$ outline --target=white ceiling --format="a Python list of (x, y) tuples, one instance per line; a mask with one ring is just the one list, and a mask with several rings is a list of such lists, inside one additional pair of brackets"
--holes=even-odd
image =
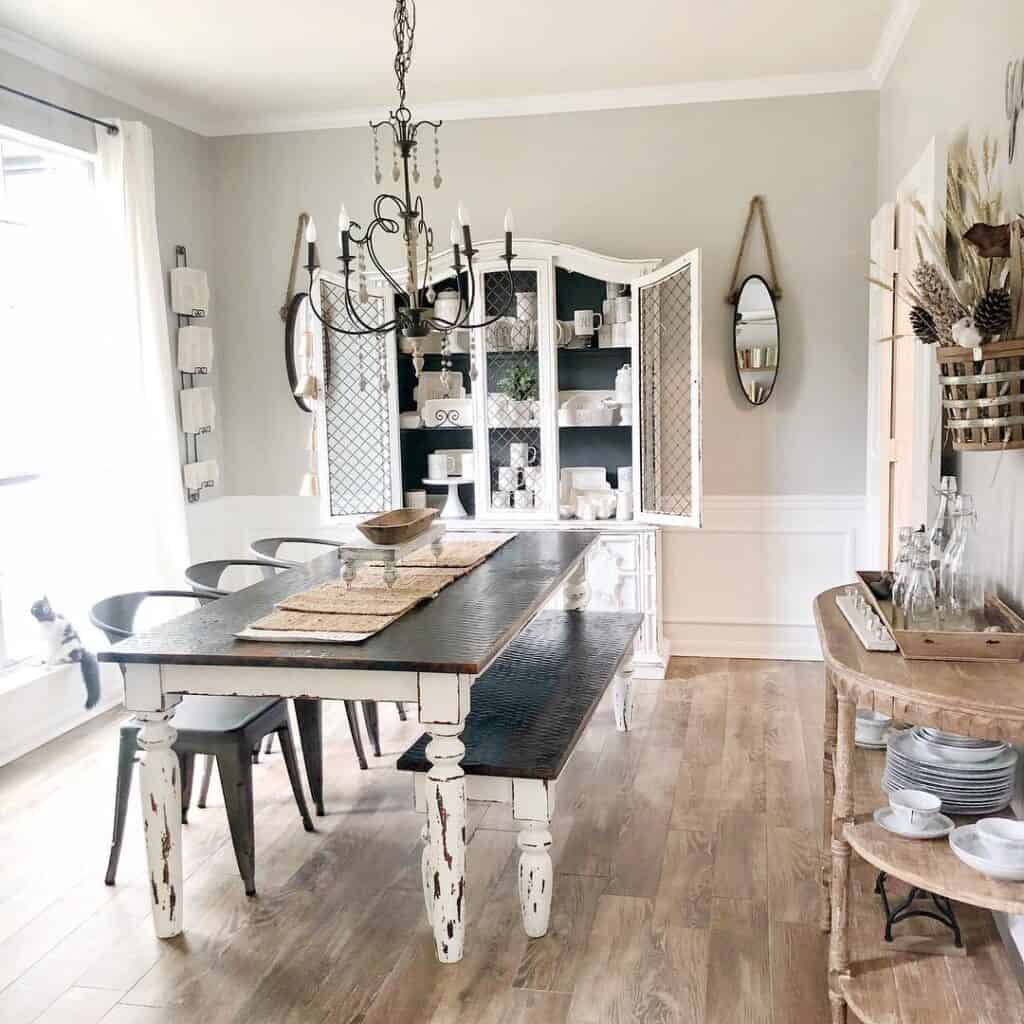
[[(409, 81), (409, 102), (415, 113), (503, 113), (826, 91), (872, 87), (898, 47), (918, 0), (561, 0), (420, 0), (414, 59)], [(394, 103), (392, 5), (389, 0), (308, 0), (292, 5), (269, 0), (0, 0), (0, 47), (27, 56), (70, 57), (63, 70), (74, 78), (88, 72), (123, 85), (119, 99), (148, 101), (148, 108), (212, 134), (326, 123), (361, 123), (368, 110), (378, 112)]]

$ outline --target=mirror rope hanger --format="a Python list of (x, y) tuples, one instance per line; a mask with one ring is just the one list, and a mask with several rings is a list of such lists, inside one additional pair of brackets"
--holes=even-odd
[(770, 288), (773, 299), (780, 300), (783, 293), (779, 284), (775, 265), (772, 241), (763, 196), (755, 194), (750, 202), (749, 210), (737, 256), (728, 293), (725, 300), (730, 305), (737, 305), (739, 298), (738, 280), (744, 254), (754, 221), (755, 212), (759, 215), (770, 274)]

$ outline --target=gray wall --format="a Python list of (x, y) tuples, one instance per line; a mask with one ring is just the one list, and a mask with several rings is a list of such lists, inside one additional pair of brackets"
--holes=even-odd
[[(1024, 181), (1024, 152), (1019, 152), (1011, 168), (1006, 163), (1007, 122), (1004, 115), (1003, 84), (1007, 61), (1024, 56), (1024, 7), (1019, 0), (988, 0), (982, 8), (956, 0), (932, 0), (922, 5), (881, 94), (878, 191), (879, 202), (894, 195), (896, 186), (933, 135), (942, 135), (953, 145), (969, 137), (976, 145), (987, 132), (1001, 144), (1006, 191), (1012, 211), (1024, 210), (1020, 192)], [(1002, 593), (1021, 608), (1024, 604), (1024, 452), (961, 454), (958, 471), (962, 488), (976, 496), (981, 532), (988, 542), (990, 562)], [(1021, 146), (1024, 151), (1024, 121), (1021, 123)]]
[[(513, 207), (520, 235), (551, 238), (621, 256), (670, 258), (696, 246), (704, 251), (705, 490), (713, 494), (863, 494), (867, 315), (864, 288), (868, 231), (876, 190), (877, 94), (851, 94), (457, 122), (441, 129), (443, 189), (425, 191), (428, 214), (443, 239), (459, 198), (471, 207), (476, 238), (497, 237), (506, 205)], [(370, 134), (365, 128), (215, 139), (210, 142), (214, 180), (213, 241), (221, 345), (226, 484), (229, 494), (294, 494), (303, 468), (305, 422), (289, 396), (284, 377), (279, 307), (285, 294), (297, 213), (306, 208), (321, 226), (323, 261), (333, 260), (337, 207), (343, 199), (355, 218), (364, 217), (372, 197)], [(732, 370), (730, 310), (723, 301), (749, 199), (757, 192), (766, 194), (782, 283), (782, 371), (770, 404), (754, 410), (742, 398)], [(761, 246), (747, 270), (765, 271)]]
[[(146, 122), (153, 134), (157, 216), (162, 258), (166, 269), (174, 265), (174, 245), (186, 244), (191, 265), (209, 269), (211, 256), (210, 207), (211, 191), (208, 180), (209, 142), (205, 138), (85, 88), (43, 69), (0, 51), (0, 82), (96, 117), (115, 117)], [(91, 152), (95, 150), (94, 126), (5, 93), (0, 93), (0, 124)], [(223, 460), (221, 436), (216, 434), (200, 440), (200, 454)], [(168, 319), (171, 348), (175, 351), (177, 320), (168, 312)], [(217, 295), (213, 296), (210, 323), (215, 329), (215, 340), (220, 343), (216, 314)], [(100, 315), (100, 311), (74, 311), (74, 316)], [(216, 288), (216, 275), (211, 273), (211, 287)], [(211, 374), (211, 383), (217, 387), (217, 374)], [(203, 500), (209, 500), (214, 492), (206, 491)]]

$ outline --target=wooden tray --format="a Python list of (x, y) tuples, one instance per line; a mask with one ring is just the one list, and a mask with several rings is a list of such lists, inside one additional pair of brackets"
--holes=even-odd
[(426, 531), (440, 510), (435, 508), (401, 508), (375, 516), (358, 524), (357, 528), (371, 543), (383, 545), (399, 544), (413, 539)]
[(891, 601), (877, 599), (869, 584), (880, 580), (882, 573), (875, 571), (858, 571), (857, 575), (867, 599), (881, 617), (905, 658), (915, 660), (982, 661), (1015, 662), (1024, 657), (1024, 621), (994, 594), (986, 595), (985, 617), (989, 625), (1000, 626), (1002, 631), (997, 633), (957, 631), (925, 631), (896, 628), (894, 621), (894, 609)]

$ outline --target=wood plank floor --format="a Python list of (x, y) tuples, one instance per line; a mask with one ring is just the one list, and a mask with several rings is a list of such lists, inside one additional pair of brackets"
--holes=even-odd
[(531, 942), (521, 930), (515, 883), (515, 828), (507, 807), (470, 805), (467, 955), (458, 966), (437, 965), (419, 891), (420, 818), (411, 808), (411, 781), (390, 768), (419, 730), (381, 704), (383, 756), (367, 773), (357, 770), (340, 705), (325, 709), (326, 816), (312, 835), (302, 830), (278, 752), (255, 767), (258, 899), (247, 900), (237, 874), (216, 782), (206, 811), (193, 809), (185, 834), (185, 935), (166, 943), (153, 938), (149, 922), (139, 816), (134, 793), (117, 887), (102, 885), (111, 818), (118, 715), (110, 714), (0, 770), (0, 1024), (222, 1024), (276, 1024), (449, 1022), (511, 1024), (638, 1022), (809, 1024), (828, 1020), (824, 938), (817, 929), (817, 855), (821, 830), (822, 668), (817, 664), (674, 658), (668, 681), (638, 683), (633, 733), (616, 733), (609, 701), (603, 702), (560, 783), (554, 835), (555, 891), (550, 933)]

